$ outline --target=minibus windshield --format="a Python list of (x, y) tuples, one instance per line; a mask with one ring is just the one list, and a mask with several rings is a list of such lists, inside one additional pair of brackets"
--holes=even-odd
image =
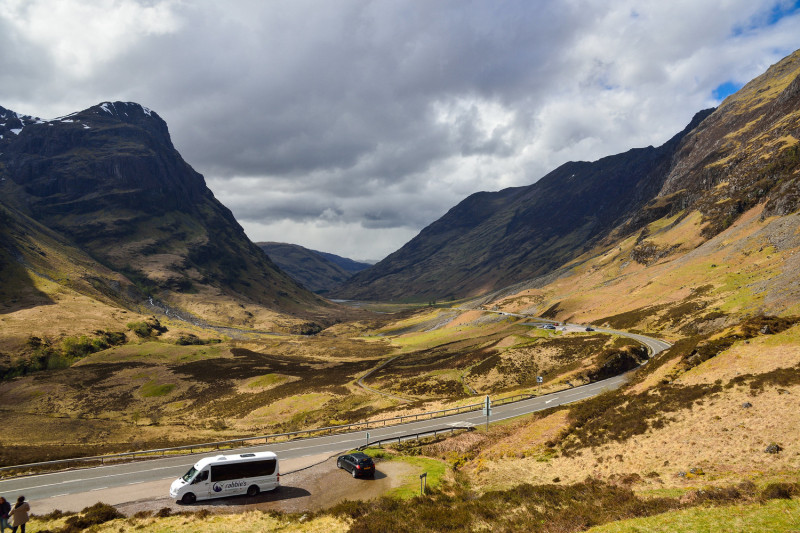
[(188, 483), (194, 476), (197, 472), (197, 471), (194, 466), (181, 478)]

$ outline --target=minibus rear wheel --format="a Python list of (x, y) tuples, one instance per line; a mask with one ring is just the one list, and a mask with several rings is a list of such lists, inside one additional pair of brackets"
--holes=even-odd
[(247, 490), (247, 494), (248, 496), (253, 497), (259, 494), (260, 490), (258, 486), (256, 485), (250, 485)]

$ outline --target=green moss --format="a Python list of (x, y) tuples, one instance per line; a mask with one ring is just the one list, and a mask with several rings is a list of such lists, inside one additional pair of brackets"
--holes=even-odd
[(171, 384), (158, 384), (154, 381), (151, 380), (140, 388), (140, 393), (142, 396), (147, 398), (164, 396), (170, 393), (177, 385)]
[(286, 381), (287, 377), (277, 374), (271, 373), (256, 378), (248, 383), (247, 387), (252, 389), (261, 388), (266, 388)]

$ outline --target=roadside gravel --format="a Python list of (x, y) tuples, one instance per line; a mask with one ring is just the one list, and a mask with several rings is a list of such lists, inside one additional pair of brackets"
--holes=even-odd
[(375, 498), (400, 485), (415, 474), (415, 467), (399, 461), (376, 461), (377, 469), (374, 479), (354, 479), (346, 472), (335, 467), (336, 457), (310, 456), (281, 462), (281, 471), (289, 473), (281, 475), (281, 486), (278, 490), (251, 497), (244, 496), (203, 501), (190, 505), (180, 504), (169, 497), (168, 492), (172, 479), (146, 483), (135, 483), (124, 487), (101, 490), (31, 502), (33, 514), (42, 515), (56, 510), (76, 512), (99, 501), (113, 505), (127, 516), (143, 511), (155, 512), (167, 508), (174, 512), (208, 510), (215, 513), (238, 513), (256, 509), (289, 512), (302, 512), (323, 509), (346, 499), (355, 500), (365, 500)]

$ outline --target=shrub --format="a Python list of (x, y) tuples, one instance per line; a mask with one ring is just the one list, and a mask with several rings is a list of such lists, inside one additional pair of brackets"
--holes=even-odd
[(55, 509), (49, 513), (42, 515), (38, 516), (38, 518), (44, 521), (48, 521), (57, 520), (66, 516), (71, 516), (76, 513), (62, 511), (59, 509)]
[(115, 346), (124, 344), (128, 341), (125, 333), (121, 331), (107, 331), (99, 330), (94, 333), (100, 337), (108, 346)]
[(147, 338), (153, 336), (157, 336), (167, 331), (166, 327), (161, 325), (159, 320), (155, 317), (151, 317), (143, 321), (137, 321), (126, 324), (126, 326), (138, 336), (142, 338)]
[(180, 335), (175, 344), (182, 345), (203, 345), (220, 343), (222, 341), (219, 339), (201, 339), (195, 335), (190, 333), (185, 333)]
[(354, 520), (350, 531), (364, 532), (383, 531), (389, 532), (446, 531), (466, 531), (485, 528), (487, 523), (491, 524), (492, 530), (512, 532), (551, 531), (577, 531), (615, 520), (639, 516), (647, 516), (678, 508), (680, 504), (677, 500), (665, 498), (640, 499), (629, 489), (592, 479), (588, 479), (580, 484), (562, 486), (522, 484), (507, 490), (487, 492), (479, 496), (465, 491), (464, 487), (448, 487), (444, 490), (433, 490), (425, 497), (417, 497), (404, 503), (387, 498), (349, 505), (346, 513), (341, 506), (338, 514), (345, 514)]
[(766, 485), (759, 495), (761, 500), (764, 501), (774, 499), (791, 499), (793, 496), (800, 495), (800, 483), (794, 483), (779, 482)]
[(106, 347), (100, 348), (98, 346), (94, 341), (85, 335), (81, 335), (80, 337), (68, 337), (62, 340), (61, 347), (62, 354), (67, 357), (74, 359), (79, 359), (87, 356)]
[(136, 322), (131, 322), (126, 325), (131, 331), (141, 338), (145, 338), (151, 336), (152, 330), (146, 322), (140, 321)]
[(32, 350), (27, 360), (23, 360), (8, 368), (0, 368), (0, 379), (9, 379), (19, 376), (27, 375), (33, 372), (66, 368), (76, 361), (89, 355), (108, 348), (113, 345), (123, 344), (128, 340), (123, 332), (108, 332), (101, 330), (93, 331), (94, 337), (83, 335), (72, 337), (66, 337), (54, 347), (50, 341), (31, 335), (26, 342), (26, 346)]
[(66, 520), (65, 524), (60, 533), (70, 533), (84, 530), (94, 525), (102, 524), (109, 521), (120, 518), (125, 516), (112, 506), (101, 502), (98, 502), (92, 506), (83, 509), (80, 515), (71, 516)]
[(621, 442), (635, 435), (642, 434), (650, 428), (663, 427), (668, 420), (667, 414), (689, 408), (698, 400), (723, 389), (719, 384), (711, 386), (701, 385), (685, 386), (663, 385), (656, 391), (649, 391), (637, 394), (626, 394), (620, 390), (606, 392), (569, 407), (571, 424), (562, 432), (559, 438), (563, 455), (568, 456), (579, 448), (595, 446), (614, 441)]

